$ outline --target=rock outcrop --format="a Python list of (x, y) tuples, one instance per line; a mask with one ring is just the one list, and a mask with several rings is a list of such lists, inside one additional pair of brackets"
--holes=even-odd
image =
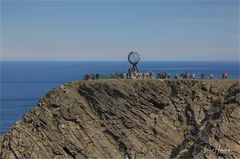
[(22, 120), (18, 121), (6, 134), (0, 137), (0, 157), (4, 159), (14, 158), (25, 159), (32, 158), (36, 159), (91, 158), (114, 158), (118, 159), (125, 158), (145, 158), (150, 159), (159, 158), (194, 158), (198, 159), (205, 158), (233, 158), (240, 159), (240, 88), (238, 80), (201, 81), (195, 80), (168, 80), (164, 81), (156, 80), (100, 80), (98, 81), (82, 81), (67, 83), (53, 90), (40, 100), (37, 106), (25, 115)]

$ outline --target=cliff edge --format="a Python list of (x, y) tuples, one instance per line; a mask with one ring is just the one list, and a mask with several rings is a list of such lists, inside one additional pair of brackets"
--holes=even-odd
[(0, 158), (6, 159), (13, 158), (25, 159), (32, 158), (36, 159), (91, 158), (114, 158), (118, 159), (125, 158), (145, 158), (149, 159), (160, 158), (194, 158), (198, 159), (205, 158), (240, 158), (240, 91), (239, 80), (214, 80), (210, 81), (188, 80), (100, 80), (96, 81), (79, 81), (67, 83), (55, 89), (50, 92), (40, 100), (36, 107), (24, 115), (23, 119), (19, 121), (4, 135), (0, 137)]

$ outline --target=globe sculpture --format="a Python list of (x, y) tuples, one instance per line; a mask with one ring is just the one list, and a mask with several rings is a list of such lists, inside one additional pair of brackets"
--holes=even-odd
[(139, 53), (135, 52), (130, 52), (128, 56), (128, 60), (130, 64), (131, 63), (133, 65), (138, 65), (136, 64), (140, 61), (140, 57)]
[(132, 63), (132, 67), (131, 69), (130, 67), (128, 72), (130, 76), (130, 78), (136, 77), (138, 72), (138, 70), (137, 65), (140, 60), (140, 56), (139, 53), (135, 52), (130, 52), (128, 56), (128, 60), (131, 65)]

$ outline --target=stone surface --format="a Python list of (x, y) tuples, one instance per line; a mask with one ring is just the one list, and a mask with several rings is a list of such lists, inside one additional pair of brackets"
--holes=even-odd
[(97, 81), (84, 81), (72, 82), (61, 86), (53, 90), (41, 99), (36, 107), (24, 115), (23, 119), (17, 122), (10, 131), (0, 137), (0, 157), (6, 159), (16, 158), (25, 159), (31, 158), (42, 159), (52, 158), (57, 159), (70, 158), (114, 158), (118, 159), (123, 158), (188, 158), (240, 158), (240, 114), (239, 97), (240, 89), (238, 80), (201, 81), (193, 80), (168, 80), (164, 81), (154, 80), (99, 80)]

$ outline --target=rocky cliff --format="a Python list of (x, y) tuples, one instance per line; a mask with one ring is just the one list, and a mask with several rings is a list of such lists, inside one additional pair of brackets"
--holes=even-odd
[(32, 158), (36, 159), (91, 158), (114, 158), (118, 159), (125, 158), (148, 158), (146, 159), (162, 158), (233, 158), (240, 159), (240, 88), (238, 80), (203, 81), (191, 80), (171, 80), (167, 81), (153, 80), (100, 80), (98, 81), (84, 81), (72, 82), (61, 86), (53, 90), (40, 100), (37, 106), (25, 115), (22, 120), (18, 121), (9, 132), (0, 138), (0, 156), (5, 159), (12, 158), (18, 158), (25, 159)]

